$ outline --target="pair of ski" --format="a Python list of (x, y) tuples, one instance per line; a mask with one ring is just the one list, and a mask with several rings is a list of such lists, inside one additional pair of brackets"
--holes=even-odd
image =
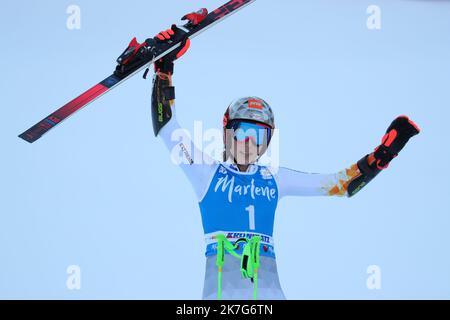
[[(127, 48), (117, 60), (118, 64), (113, 74), (63, 106), (18, 136), (29, 143), (33, 143), (64, 120), (103, 95), (127, 80), (145, 68), (150, 66), (155, 62), (180, 46), (181, 41), (170, 41), (161, 43), (151, 38), (140, 44), (134, 38)], [(189, 21), (180, 28), (186, 32), (185, 36), (191, 39), (224, 19), (234, 13), (255, 1), (256, 0), (232, 0), (210, 13), (205, 8), (185, 16), (182, 19)]]

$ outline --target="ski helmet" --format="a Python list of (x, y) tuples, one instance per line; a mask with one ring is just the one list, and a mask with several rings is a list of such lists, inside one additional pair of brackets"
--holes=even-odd
[(270, 128), (275, 129), (275, 124), (273, 111), (268, 103), (262, 99), (257, 97), (244, 97), (235, 100), (230, 104), (226, 111), (224, 115), (223, 123), (223, 127), (226, 129), (230, 122), (234, 120), (249, 120), (259, 122), (268, 125)]
[(253, 121), (264, 124), (271, 128), (268, 132), (267, 143), (270, 143), (275, 127), (274, 114), (269, 104), (261, 98), (252, 96), (250, 97), (245, 97), (234, 100), (229, 106), (224, 114), (223, 123), (223, 138), (225, 147), (224, 156), (224, 162), (227, 158), (227, 145), (232, 142), (227, 140), (227, 135), (226, 131), (232, 127), (232, 122), (235, 120), (246, 120)]

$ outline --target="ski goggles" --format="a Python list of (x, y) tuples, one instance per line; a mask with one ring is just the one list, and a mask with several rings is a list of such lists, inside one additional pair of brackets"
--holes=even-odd
[(230, 129), (233, 129), (233, 136), (236, 141), (247, 141), (253, 139), (258, 146), (269, 143), (272, 132), (272, 128), (269, 126), (261, 123), (245, 121), (241, 120), (236, 120), (231, 123)]

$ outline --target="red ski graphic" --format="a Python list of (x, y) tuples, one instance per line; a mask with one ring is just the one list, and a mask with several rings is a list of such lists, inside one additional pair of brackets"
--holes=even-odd
[(62, 121), (102, 95), (112, 88), (105, 85), (112, 82), (111, 76), (82, 94), (39, 122), (35, 125), (20, 135), (19, 137), (31, 143), (35, 141), (51, 129)]

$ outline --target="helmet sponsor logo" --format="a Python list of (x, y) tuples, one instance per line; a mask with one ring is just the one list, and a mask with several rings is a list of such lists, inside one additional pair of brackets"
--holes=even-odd
[(262, 110), (263, 109), (263, 105), (261, 101), (260, 100), (250, 99), (248, 102), (248, 107), (254, 109)]

